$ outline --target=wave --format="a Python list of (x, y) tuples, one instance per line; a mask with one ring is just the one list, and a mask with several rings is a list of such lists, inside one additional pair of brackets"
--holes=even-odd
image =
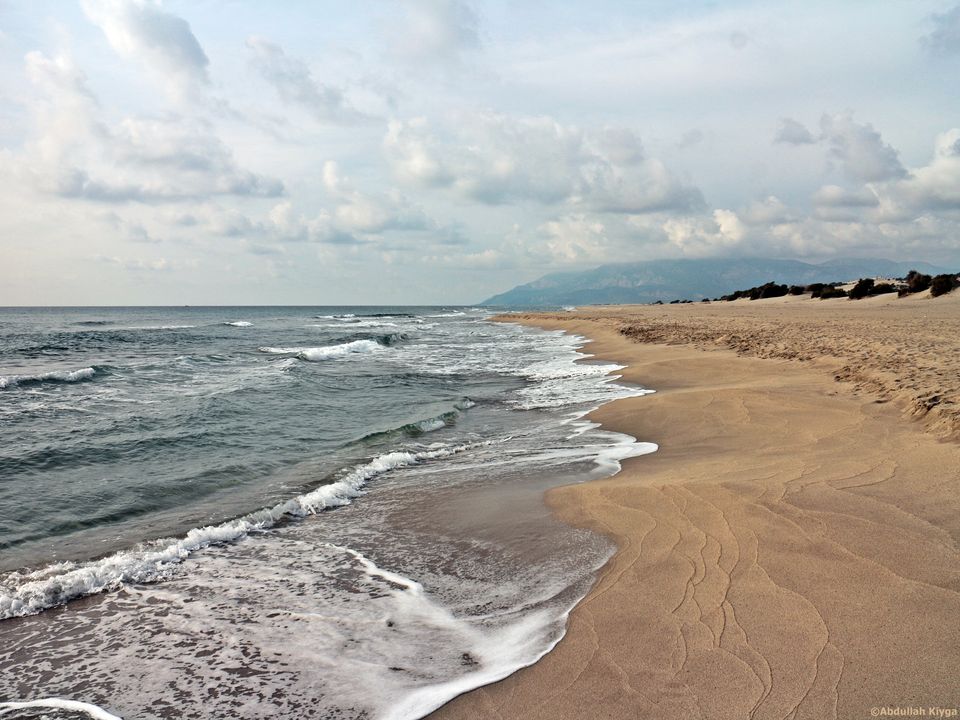
[[(195, 328), (197, 325), (159, 325), (157, 326), (139, 326), (128, 328), (131, 330), (145, 331), (154, 330), (171, 330)], [(233, 323), (225, 323), (228, 324), (235, 324)]]
[(284, 521), (316, 514), (326, 509), (350, 504), (368, 481), (389, 471), (455, 455), (474, 448), (492, 445), (493, 440), (453, 446), (437, 447), (417, 452), (398, 451), (380, 455), (343, 473), (339, 479), (286, 501), (219, 524), (192, 529), (184, 537), (158, 540), (93, 561), (83, 563), (61, 562), (36, 571), (15, 571), (0, 579), (0, 620), (34, 614), (77, 598), (119, 588), (125, 584), (157, 581), (169, 576), (175, 567), (193, 553), (205, 547), (239, 541), (251, 534), (265, 531)]
[(395, 344), (407, 338), (405, 333), (391, 333), (371, 338), (357, 339), (330, 346), (310, 347), (280, 347), (264, 346), (258, 348), (259, 353), (293, 355), (302, 360), (316, 362), (343, 357), (349, 355), (370, 353)]
[(228, 321), (222, 323), (223, 325), (237, 327), (248, 327), (252, 326), (252, 323), (245, 321)]
[(102, 326), (115, 324), (115, 321), (103, 320), (90, 320), (88, 321), (78, 321), (74, 323), (74, 325), (81, 326)]
[[(349, 323), (350, 327), (398, 327), (397, 323), (379, 320), (367, 320), (357, 319)], [(343, 322), (328, 323), (312, 324), (309, 327), (334, 328), (343, 328)]]
[(69, 371), (54, 371), (33, 375), (18, 375), (0, 376), (0, 389), (8, 389), (13, 387), (39, 384), (44, 383), (65, 383), (78, 382), (91, 379), (96, 375), (96, 369), (92, 367), (86, 367), (77, 370)]
[(375, 432), (364, 436), (357, 442), (364, 442), (377, 439), (403, 435), (408, 437), (415, 438), (427, 433), (453, 426), (462, 413), (477, 404), (469, 398), (463, 398), (454, 404), (453, 409), (428, 418), (405, 424), (389, 430)]
[(359, 317), (368, 318), (412, 318), (416, 316), (411, 313), (370, 313), (368, 314), (363, 314)]

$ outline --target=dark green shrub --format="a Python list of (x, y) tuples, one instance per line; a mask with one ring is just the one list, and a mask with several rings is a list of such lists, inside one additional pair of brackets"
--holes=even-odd
[(933, 277), (930, 283), (931, 296), (936, 297), (950, 292), (959, 285), (957, 275), (943, 274)]
[(759, 291), (758, 297), (761, 299), (786, 296), (789, 288), (785, 285), (769, 282), (756, 289)]
[(913, 293), (920, 292), (929, 288), (932, 279), (930, 275), (923, 274), (912, 269), (907, 275), (906, 280), (907, 286), (909, 293)]
[(821, 292), (828, 286), (823, 283), (812, 283), (814, 284), (807, 285), (805, 289), (806, 291), (811, 293), (811, 297), (815, 298), (820, 296)]
[(843, 297), (848, 297), (847, 292), (837, 287), (829, 287), (829, 286), (822, 289), (819, 294), (820, 299), (827, 299)]
[(793, 285), (789, 287), (788, 293), (791, 295), (797, 296), (805, 294), (806, 291), (804, 287), (796, 285)]
[(849, 292), (849, 298), (854, 300), (863, 298), (873, 293), (875, 282), (873, 278), (865, 278), (859, 280)]
[(878, 283), (873, 286), (871, 294), (874, 295), (878, 295), (892, 293), (896, 292), (897, 288), (893, 285), (889, 283)]

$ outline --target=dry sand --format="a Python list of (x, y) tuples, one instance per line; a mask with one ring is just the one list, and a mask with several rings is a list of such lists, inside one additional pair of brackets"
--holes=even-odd
[(593, 339), (586, 351), (629, 365), (624, 378), (657, 390), (656, 394), (609, 403), (593, 415), (603, 426), (661, 444), (658, 453), (628, 460), (614, 478), (552, 490), (547, 500), (561, 519), (611, 535), (620, 547), (585, 600), (572, 612), (566, 636), (550, 655), (502, 681), (459, 697), (434, 714), (434, 718), (623, 718), (659, 720), (709, 718), (869, 719), (881, 708), (957, 709), (960, 705), (960, 450), (957, 442), (960, 393), (960, 295), (937, 298), (815, 301), (803, 299), (694, 305), (592, 308), (570, 314), (525, 316), (520, 321), (578, 333)]

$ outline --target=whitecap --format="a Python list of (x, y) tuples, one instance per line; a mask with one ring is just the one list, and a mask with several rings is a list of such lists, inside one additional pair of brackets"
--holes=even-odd
[(0, 376), (0, 389), (6, 389), (21, 385), (48, 382), (79, 382), (93, 378), (96, 373), (95, 369), (90, 366), (76, 370), (70, 371), (53, 371), (32, 375), (18, 375)]
[(373, 340), (363, 339), (332, 346), (314, 347), (261, 347), (257, 349), (261, 352), (271, 354), (281, 354), (294, 355), (304, 361), (317, 362), (358, 353), (367, 353), (382, 349), (383, 345)]

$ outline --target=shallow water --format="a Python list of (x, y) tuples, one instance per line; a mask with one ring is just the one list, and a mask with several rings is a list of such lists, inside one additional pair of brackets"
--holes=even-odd
[(561, 637), (567, 611), (584, 593), (611, 550), (606, 540), (553, 521), (540, 499), (548, 486), (613, 473), (620, 458), (654, 449), (578, 419), (592, 406), (641, 391), (610, 383), (608, 363), (576, 363), (578, 338), (485, 321), (485, 311), (436, 308), (207, 308), (2, 311), (0, 421), (7, 442), (0, 454), (0, 544), (5, 574), (0, 580), (0, 683), (0, 701), (52, 697), (90, 702), (126, 717), (418, 717), (465, 689), (489, 682), (537, 659)]

